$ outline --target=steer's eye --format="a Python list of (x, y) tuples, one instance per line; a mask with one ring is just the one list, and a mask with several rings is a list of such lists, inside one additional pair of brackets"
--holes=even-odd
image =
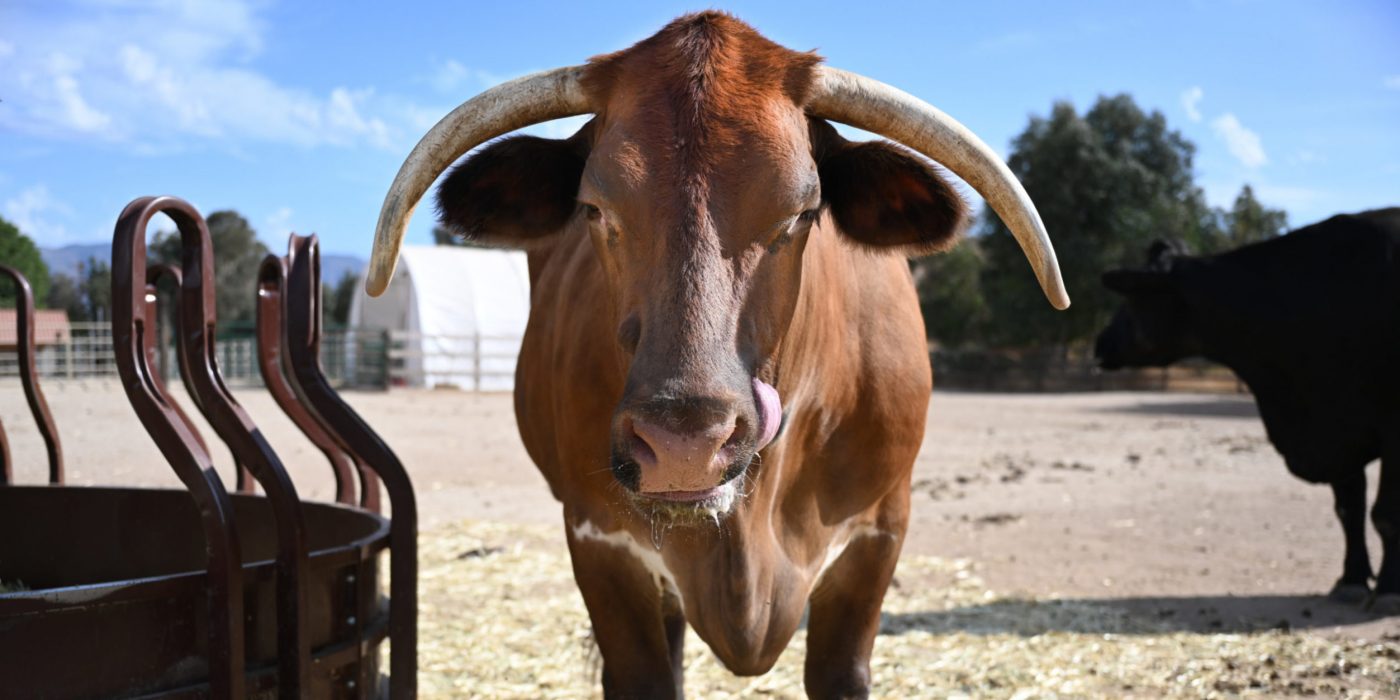
[(582, 208), (589, 221), (594, 222), (600, 221), (602, 218), (602, 211), (596, 206), (586, 203), (581, 203)]
[(820, 208), (813, 208), (801, 212), (797, 217), (797, 222), (800, 224), (810, 224), (816, 221), (820, 213)]

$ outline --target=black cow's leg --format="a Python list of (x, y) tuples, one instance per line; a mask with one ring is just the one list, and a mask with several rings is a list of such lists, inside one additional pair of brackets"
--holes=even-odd
[(1376, 594), (1373, 609), (1384, 614), (1400, 614), (1400, 438), (1392, 437), (1383, 457), (1377, 498), (1372, 510), (1372, 520), (1382, 542), (1383, 558), (1375, 589)]
[(1366, 478), (1364, 470), (1357, 470), (1351, 475), (1333, 483), (1335, 513), (1340, 521), (1345, 537), (1344, 573), (1328, 595), (1333, 601), (1348, 603), (1359, 603), (1367, 600), (1370, 594), (1369, 584), (1372, 574), (1365, 538), (1366, 532)]
[(669, 638), (675, 635), (676, 621), (666, 619), (667, 612), (655, 577), (623, 546), (569, 532), (568, 540), (576, 582), (589, 613), (595, 639), (603, 660), (603, 690), (606, 699), (664, 699), (680, 697), (681, 682), (677, 676)]

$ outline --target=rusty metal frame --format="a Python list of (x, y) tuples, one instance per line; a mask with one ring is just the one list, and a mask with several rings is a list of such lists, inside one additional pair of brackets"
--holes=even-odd
[[(206, 544), (209, 618), (209, 693), (217, 700), (243, 699), (245, 692), (245, 642), (241, 547), (233, 525), (232, 504), (208, 452), (188, 417), (177, 411), (147, 361), (146, 243), (144, 234), (151, 217), (163, 211), (177, 223), (184, 246), (188, 273), (201, 283), (212, 279), (212, 253), (209, 234), (197, 212), (184, 201), (170, 197), (140, 197), (126, 206), (115, 226), (112, 254), (113, 314), (113, 346), (122, 383), (132, 407), (176, 474), (186, 486), (199, 510)], [(195, 300), (199, 306), (212, 305), (212, 298)], [(193, 291), (198, 294), (202, 285), (196, 284)]]
[[(35, 307), (32, 289), (26, 278), (18, 270), (0, 263), (0, 275), (11, 278), (16, 290), (16, 341), (20, 379), (30, 410), (45, 443), (48, 460), (50, 484), (59, 485), (64, 483), (64, 469), (61, 443), (45, 398), (39, 385), (36, 367), (35, 316)], [(0, 485), (13, 483), (12, 462), (3, 426), (0, 426)]]
[(397, 700), (415, 697), (417, 674), (417, 523), (416, 500), (409, 476), (396, 456), (368, 425), (331, 387), (320, 368), (319, 349), (321, 333), (321, 282), (318, 240), (315, 235), (304, 237), (292, 235), (290, 239), (286, 265), (288, 274), (285, 296), (287, 317), (287, 348), (299, 395), (329, 430), (378, 476), (388, 495), (392, 516), (390, 522), (390, 602), (389, 636), (391, 647), (390, 674), (390, 697)]
[[(12, 525), (56, 519), (35, 536), (1, 540), (7, 554), (43, 583), (39, 590), (0, 594), (0, 635), (6, 658), (63, 659), (62, 649), (79, 648), (90, 673), (64, 674), (64, 662), (20, 680), (21, 695), (70, 692), (104, 696), (152, 693), (161, 697), (377, 697), (410, 698), (416, 694), (416, 506), (409, 477), (391, 451), (331, 389), (319, 367), (320, 286), (317, 241), (293, 236), (290, 255), (259, 271), (260, 367), (302, 413), (296, 423), (340, 458), (340, 504), (301, 504), (284, 467), (225, 386), (214, 357), (213, 253), (206, 223), (191, 205), (174, 197), (143, 197), (129, 204), (116, 222), (113, 244), (113, 337), (118, 369), (128, 401), (186, 489), (71, 489), (42, 487), (0, 487), (0, 512)], [(210, 447), (187, 414), (172, 400), (158, 366), (158, 282), (163, 276), (175, 280), (179, 370), (192, 400), (240, 464), (247, 464), (267, 496), (231, 495), (214, 467)], [(182, 247), (180, 268), (147, 265), (145, 231), (155, 213), (165, 213), (176, 223)], [(386, 638), (392, 646), (387, 688), (379, 683), (378, 652)], [(379, 587), (381, 555), (388, 549), (391, 580), (387, 607)], [(129, 628), (133, 642), (156, 635), (112, 654), (98, 651)], [(382, 478), (394, 520), (373, 513)], [(56, 559), (49, 555), (55, 540), (91, 555)], [(137, 522), (161, 522), (148, 541), (127, 530)], [(360, 471), (363, 507), (356, 508), (351, 465)], [(64, 516), (65, 504), (84, 517)]]
[[(168, 395), (163, 376), (167, 369), (158, 360), (161, 347), (158, 331), (160, 323), (159, 316), (159, 295), (158, 282), (163, 277), (171, 279), (177, 291), (183, 287), (183, 276), (179, 268), (167, 263), (148, 264), (146, 275), (145, 347), (147, 364), (152, 368), (152, 378), (162, 393)], [(235, 491), (242, 494), (251, 494), (255, 492), (255, 481), (251, 473), (235, 453), (233, 457), (236, 476)], [(176, 351), (179, 375), (190, 399), (198, 405), (200, 397), (190, 376), (183, 353)], [(171, 400), (171, 406), (190, 426), (194, 425), (177, 402)], [(193, 436), (208, 453), (209, 448), (198, 431), (194, 429)], [(178, 311), (172, 316), (178, 321)]]
[(313, 445), (325, 455), (331, 467), (336, 487), (336, 501), (348, 505), (356, 504), (355, 487), (351, 470), (351, 459), (298, 399), (285, 371), (285, 333), (283, 292), (286, 276), (285, 259), (270, 253), (261, 263), (258, 273), (256, 319), (257, 353), (258, 366), (267, 389), (284, 413)]

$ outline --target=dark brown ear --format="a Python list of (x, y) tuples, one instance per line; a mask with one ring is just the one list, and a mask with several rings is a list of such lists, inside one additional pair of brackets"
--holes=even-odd
[(823, 196), (840, 231), (853, 241), (872, 248), (891, 249), (908, 255), (918, 255), (945, 249), (954, 243), (966, 217), (967, 204), (930, 162), (900, 146), (884, 141), (852, 142), (841, 137), (831, 125), (823, 120), (811, 119), (811, 132)]
[(576, 197), (588, 152), (586, 139), (579, 134), (566, 141), (527, 136), (516, 136), (500, 140), (481, 150), (453, 168), (438, 189), (436, 199), (439, 221), (453, 233), (471, 241), (512, 248), (525, 248), (561, 230), (576, 210)]

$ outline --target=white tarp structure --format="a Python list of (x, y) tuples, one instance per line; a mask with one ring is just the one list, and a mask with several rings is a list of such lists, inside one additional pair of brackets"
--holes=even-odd
[(524, 252), (449, 246), (403, 246), (395, 277), (384, 294), (376, 298), (356, 294), (348, 323), (358, 331), (389, 331), (390, 376), (393, 384), (432, 387), (446, 385), (472, 390), (505, 391), (513, 389), (514, 369), (529, 314), (529, 282), (526, 258)]

